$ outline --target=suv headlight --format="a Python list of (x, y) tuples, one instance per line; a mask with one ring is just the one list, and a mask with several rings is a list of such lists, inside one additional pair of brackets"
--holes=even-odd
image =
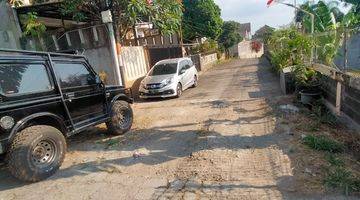
[(168, 78), (164, 80), (161, 82), (161, 87), (164, 87), (169, 85), (173, 82), (173, 78)]
[(0, 125), (3, 129), (7, 130), (12, 128), (13, 127), (15, 123), (13, 118), (9, 116), (5, 116), (1, 118), (0, 121)]

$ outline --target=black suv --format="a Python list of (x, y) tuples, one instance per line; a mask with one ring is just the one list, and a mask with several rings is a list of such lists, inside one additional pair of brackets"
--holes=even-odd
[(120, 135), (128, 131), (131, 127), (134, 115), (130, 106), (132, 99), (123, 86), (105, 86), (84, 56), (55, 53), (8, 50), (0, 49), (0, 154), (5, 154), (5, 160), (11, 173), (18, 179), (31, 182), (43, 180), (54, 174), (60, 167), (64, 159), (67, 146), (65, 138), (102, 123), (106, 123), (110, 134)]

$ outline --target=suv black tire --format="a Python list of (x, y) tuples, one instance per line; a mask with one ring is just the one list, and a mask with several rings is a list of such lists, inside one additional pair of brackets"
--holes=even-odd
[(13, 140), (6, 156), (7, 165), (11, 174), (18, 179), (29, 182), (35, 182), (46, 179), (54, 174), (60, 167), (65, 157), (66, 149), (66, 141), (62, 133), (54, 127), (42, 125), (37, 125), (26, 128), (17, 134)]
[(106, 123), (109, 133), (113, 135), (122, 135), (129, 131), (131, 128), (133, 121), (133, 112), (131, 107), (128, 102), (124, 101), (116, 101), (114, 104), (110, 113), (111, 115), (111, 119), (110, 121)]

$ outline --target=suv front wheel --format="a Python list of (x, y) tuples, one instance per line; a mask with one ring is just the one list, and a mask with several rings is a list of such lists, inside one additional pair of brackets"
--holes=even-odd
[(113, 106), (110, 115), (111, 113), (111, 120), (106, 123), (109, 133), (113, 135), (122, 135), (126, 133), (126, 132), (130, 130), (133, 122), (133, 113), (132, 109), (129, 104), (125, 101), (116, 101)]
[(37, 125), (26, 128), (17, 134), (12, 142), (6, 157), (6, 159), (10, 173), (15, 177), (21, 180), (31, 182), (36, 182), (47, 178), (53, 175), (60, 167), (65, 157), (66, 149), (66, 141), (62, 133), (54, 127), (42, 125)]

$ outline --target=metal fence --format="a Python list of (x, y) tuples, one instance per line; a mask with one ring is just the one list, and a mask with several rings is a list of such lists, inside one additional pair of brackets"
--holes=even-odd
[(356, 28), (350, 29), (340, 29), (326, 32), (314, 35), (315, 47), (315, 62), (337, 68), (343, 72), (355, 72), (355, 74), (360, 74), (360, 27)]

